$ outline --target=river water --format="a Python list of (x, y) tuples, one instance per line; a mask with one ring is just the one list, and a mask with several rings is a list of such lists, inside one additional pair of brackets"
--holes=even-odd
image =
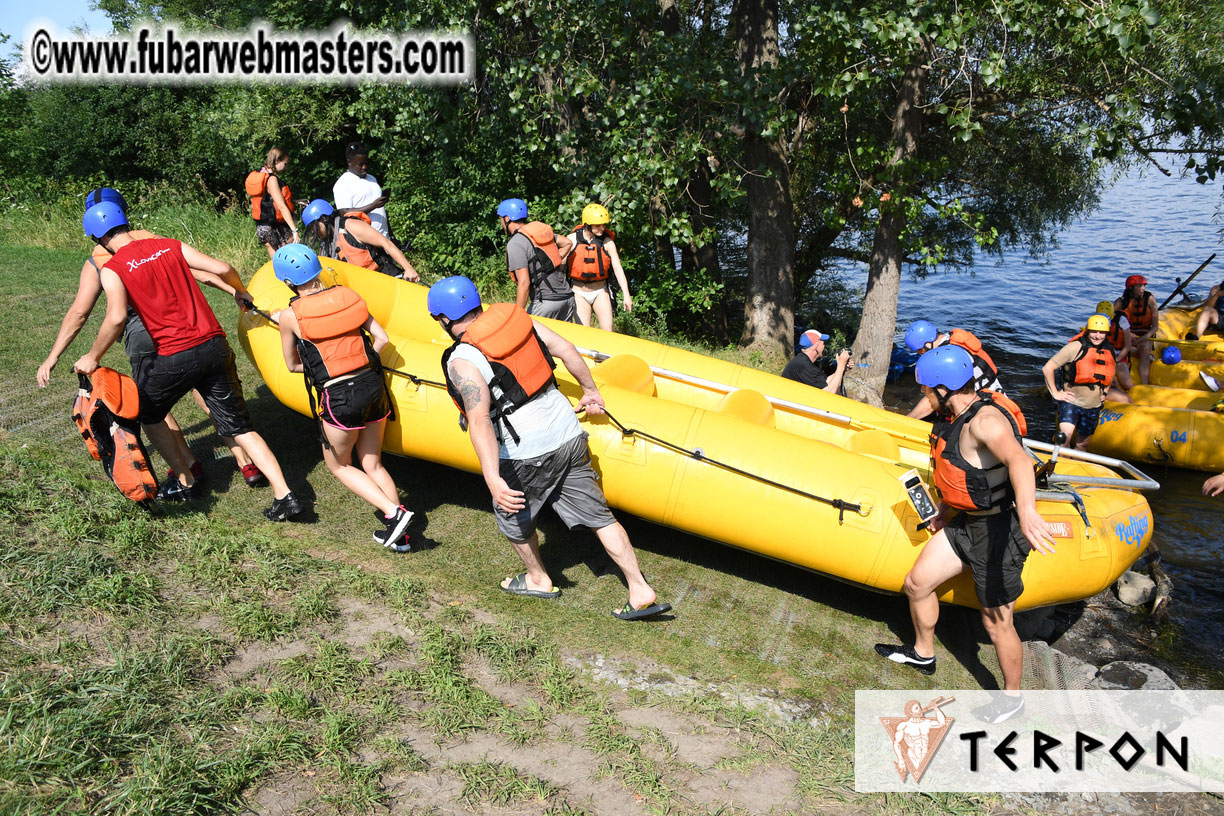
[[(975, 273), (941, 272), (919, 281), (909, 277), (902, 280), (898, 312), (899, 332), (917, 318), (928, 318), (942, 330), (961, 326), (978, 334), (1000, 368), (1003, 382), (1025, 411), (1032, 438), (1048, 440), (1053, 431), (1054, 407), (1042, 384), (1040, 366), (1079, 329), (1100, 300), (1120, 297), (1126, 275), (1144, 274), (1159, 304), (1176, 288), (1175, 278), (1185, 278), (1215, 251), (1222, 252), (1187, 288), (1199, 300), (1224, 277), (1224, 256), (1219, 225), (1212, 221), (1221, 204), (1220, 185), (1199, 185), (1192, 179), (1167, 178), (1155, 171), (1127, 175), (1103, 194), (1099, 209), (1062, 232), (1048, 256), (1037, 261), (1022, 251), (1007, 253), (1001, 261), (982, 255)], [(1200, 486), (1208, 474), (1141, 464), (1141, 468), (1162, 483), (1161, 491), (1147, 494), (1156, 518), (1154, 537), (1176, 587), (1170, 617), (1183, 628), (1192, 643), (1219, 663), (1224, 653), (1224, 537), (1224, 498), (1204, 498)]]

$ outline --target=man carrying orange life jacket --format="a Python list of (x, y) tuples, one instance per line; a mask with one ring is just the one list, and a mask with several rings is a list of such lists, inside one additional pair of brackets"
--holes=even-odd
[[(1047, 361), (1042, 370), (1046, 386), (1052, 396), (1058, 403), (1058, 430), (1069, 439), (1078, 434), (1077, 448), (1085, 449), (1098, 424), (1102, 404), (1114, 378), (1116, 363), (1114, 351), (1106, 339), (1111, 326), (1109, 318), (1102, 314), (1094, 314), (1088, 318), (1085, 334), (1066, 345)], [(1062, 373), (1062, 387), (1056, 383), (1056, 374)]]
[(195, 478), (173, 444), (162, 420), (171, 407), (190, 390), (199, 389), (219, 433), (233, 436), (267, 478), (275, 493), (272, 507), (264, 511), (266, 517), (277, 522), (299, 514), (305, 509), (286, 484), (279, 464), (261, 436), (253, 429), (236, 370), (234, 354), (197, 282), (207, 283), (231, 295), (240, 306), (249, 306), (252, 300), (233, 267), (172, 239), (133, 240), (124, 212), (113, 202), (101, 202), (88, 209), (82, 222), (85, 233), (114, 255), (102, 268), (101, 283), (107, 296), (107, 311), (92, 348), (74, 364), (74, 370), (89, 376), (123, 329), (129, 302), (134, 306), (154, 342), (157, 354), (138, 382), (141, 421), (155, 446), (178, 474), (183, 491), (190, 497), (195, 494)]
[(516, 305), (534, 316), (551, 318), (575, 323), (579, 322), (573, 291), (567, 279), (564, 262), (573, 247), (573, 242), (567, 237), (556, 235), (548, 225), (538, 221), (528, 222), (528, 207), (522, 199), (506, 199), (499, 203), (497, 213), (502, 229), (510, 238), (506, 247), (507, 268), (516, 283)]
[[(468, 430), (493, 502), (498, 528), (509, 540), (527, 569), (499, 583), (502, 590), (519, 596), (552, 599), (560, 596), (542, 562), (536, 530), (539, 513), (550, 505), (569, 529), (582, 525), (592, 529), (612, 560), (619, 566), (629, 587), (628, 603), (611, 613), (622, 620), (634, 620), (668, 611), (671, 604), (661, 603), (643, 577), (627, 533), (611, 513), (592, 466), (586, 436), (574, 412), (604, 413), (603, 399), (583, 359), (573, 345), (535, 320), (517, 306), (497, 303), (485, 311), (473, 283), (465, 277), (448, 277), (431, 286), (427, 300), (429, 312), (455, 342), (441, 358), (447, 385)], [(576, 409), (555, 386), (553, 356), (559, 358), (583, 390)]]
[(1146, 290), (1147, 279), (1142, 275), (1131, 275), (1126, 279), (1124, 294), (1114, 302), (1115, 313), (1125, 314), (1132, 334), (1132, 350), (1137, 357), (1140, 380), (1141, 384), (1148, 384), (1153, 351), (1152, 340), (1159, 328), (1159, 313), (1156, 297)]
[[(911, 352), (923, 353), (947, 343), (963, 348), (970, 354), (974, 364), (974, 382), (977, 390), (989, 390), (1004, 394), (1004, 390), (999, 380), (997, 367), (976, 336), (967, 330), (958, 328), (945, 333), (940, 333), (932, 322), (925, 320), (917, 320), (907, 330), (905, 336), (905, 344)], [(931, 415), (932, 410), (927, 399), (921, 399), (907, 415), (912, 418), (924, 419)]]
[[(1022, 568), (1031, 550), (1053, 555), (1052, 530), (1035, 508), (1036, 485), (1032, 461), (1021, 445), (1023, 415), (1010, 399), (975, 390), (972, 358), (963, 348), (949, 344), (924, 353), (914, 371), (933, 413), (939, 414), (932, 436), (933, 479), (940, 493), (939, 513), (930, 524), (935, 536), (929, 539), (903, 583), (916, 633), (913, 645), (876, 644), (875, 651), (891, 661), (910, 666), (928, 676), (936, 670), (934, 631), (939, 615), (938, 589), (967, 568), (971, 569), (984, 625), (996, 649), (1003, 676), (1003, 694), (973, 712), (980, 720), (996, 724), (1023, 712), (1024, 702), (1019, 695), (1024, 652), (1013, 623), (1014, 604), (1023, 592)], [(950, 510), (961, 511), (948, 521)]]

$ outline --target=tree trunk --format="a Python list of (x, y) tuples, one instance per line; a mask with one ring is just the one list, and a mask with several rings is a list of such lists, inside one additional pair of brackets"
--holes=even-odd
[(881, 204), (881, 212), (875, 233), (861, 323), (853, 348), (854, 360), (870, 366), (855, 371), (847, 386), (848, 393), (855, 399), (877, 406), (883, 405), (882, 394), (888, 371), (894, 340), (902, 258), (901, 236), (907, 226), (903, 164), (917, 153), (922, 125), (921, 105), (928, 71), (923, 52), (914, 56), (902, 80), (893, 125), (891, 141), (893, 152), (888, 164), (893, 179), (890, 200)]
[[(743, 141), (747, 176), (745, 185), (748, 197), (749, 223), (747, 264), (748, 278), (745, 305), (745, 323), (740, 343), (767, 352), (788, 352), (793, 342), (794, 326), (794, 239), (793, 206), (785, 147), (780, 137), (764, 138), (755, 124), (748, 124)], [(732, 11), (739, 37), (739, 59), (741, 73), (750, 84), (755, 71), (771, 69), (778, 62), (778, 0), (736, 0)]]

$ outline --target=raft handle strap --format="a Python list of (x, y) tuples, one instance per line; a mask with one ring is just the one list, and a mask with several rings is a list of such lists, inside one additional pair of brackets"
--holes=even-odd
[(862, 505), (837, 498), (832, 499), (807, 492), (798, 488), (765, 478), (707, 456), (701, 449), (690, 450), (640, 430), (627, 427), (623, 424), (605, 408), (604, 413), (613, 424), (627, 437), (640, 437), (687, 456), (697, 461), (705, 462), (733, 473), (773, 487), (791, 492), (807, 498), (827, 504), (838, 510), (838, 524), (844, 523), (844, 515), (847, 510), (862, 515), (866, 515)]

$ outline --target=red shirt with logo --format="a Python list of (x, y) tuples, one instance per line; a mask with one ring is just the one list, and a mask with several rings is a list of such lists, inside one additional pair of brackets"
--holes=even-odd
[(193, 276), (182, 254), (180, 242), (172, 239), (154, 238), (134, 241), (120, 248), (104, 266), (117, 274), (126, 289), (129, 302), (137, 310), (151, 337), (160, 356), (166, 356), (190, 349), (213, 337), (225, 334)]

